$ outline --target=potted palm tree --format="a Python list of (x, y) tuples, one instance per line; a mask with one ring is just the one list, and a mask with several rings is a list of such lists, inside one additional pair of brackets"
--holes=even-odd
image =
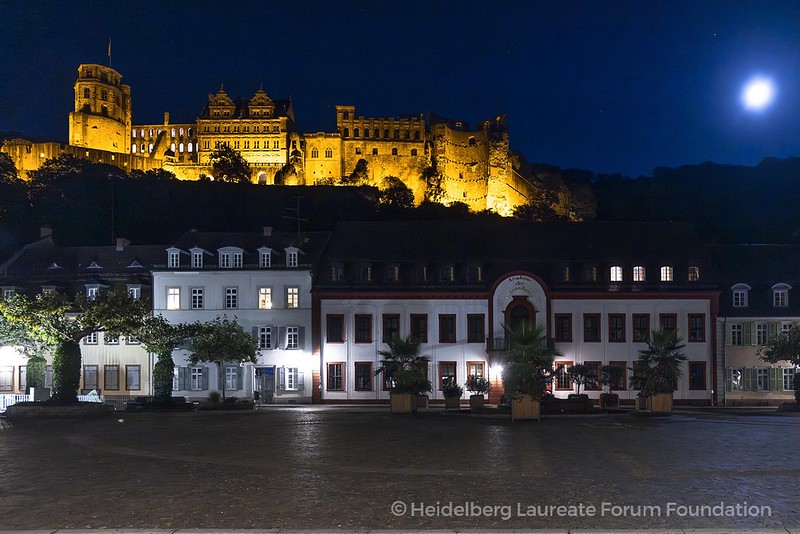
[(488, 379), (482, 376), (474, 375), (469, 376), (465, 385), (467, 390), (471, 392), (470, 399), (470, 407), (471, 411), (479, 411), (483, 409), (485, 402), (484, 395), (487, 395), (491, 389), (491, 385)]
[(445, 399), (445, 408), (449, 410), (452, 409), (460, 409), (460, 400), (463, 394), (463, 388), (453, 380), (448, 380), (443, 383), (442, 388), (443, 395)]
[(660, 330), (651, 332), (650, 338), (647, 342), (647, 348), (640, 351), (639, 357), (632, 367), (631, 387), (640, 390), (639, 396), (644, 400), (644, 409), (651, 412), (671, 412), (675, 384), (682, 374), (681, 363), (687, 359), (682, 350), (685, 345), (681, 344), (682, 339), (678, 338), (675, 331), (668, 331)]
[(546, 387), (557, 371), (553, 369), (553, 360), (562, 354), (549, 346), (545, 328), (522, 321), (513, 327), (504, 326), (509, 340), (509, 358), (502, 375), (505, 393), (511, 400), (512, 420), (540, 419), (540, 401)]
[(600, 371), (599, 382), (606, 388), (606, 392), (600, 394), (600, 406), (604, 409), (614, 409), (619, 407), (619, 394), (613, 393), (612, 389), (618, 385), (624, 373), (624, 367), (613, 365), (606, 365), (601, 367)]
[(429, 360), (428, 356), (419, 354), (420, 342), (411, 337), (403, 339), (395, 335), (387, 342), (389, 350), (378, 350), (378, 355), (382, 358), (380, 367), (375, 371), (375, 375), (384, 374), (385, 381), (390, 384), (390, 400), (392, 413), (409, 413), (416, 412), (417, 406), (417, 397), (431, 391), (431, 383), (426, 375), (426, 371)]

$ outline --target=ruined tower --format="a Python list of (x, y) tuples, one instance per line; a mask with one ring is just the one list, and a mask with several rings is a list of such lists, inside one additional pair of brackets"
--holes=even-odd
[(69, 114), (69, 145), (88, 148), (128, 154), (131, 149), (131, 94), (130, 87), (121, 83), (122, 76), (112, 68), (94, 64), (81, 64), (78, 69), (78, 78), (74, 85), (75, 97), (74, 111)]

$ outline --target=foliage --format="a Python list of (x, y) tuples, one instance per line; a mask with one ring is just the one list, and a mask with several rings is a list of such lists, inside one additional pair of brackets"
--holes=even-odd
[(447, 380), (442, 384), (442, 388), (443, 396), (447, 398), (458, 397), (460, 398), (463, 394), (463, 388), (454, 380)]
[(212, 404), (216, 404), (220, 403), (222, 399), (222, 394), (218, 391), (214, 390), (209, 393), (208, 398), (208, 402)]
[(70, 340), (63, 340), (58, 344), (54, 353), (53, 362), (53, 398), (60, 402), (71, 403), (77, 402), (77, 394), (80, 384), (81, 354), (79, 342)]
[(547, 344), (546, 330), (541, 326), (537, 326), (527, 321), (521, 321), (513, 327), (503, 325), (509, 341), (509, 360), (503, 372), (503, 382), (506, 395), (510, 397), (517, 397), (524, 394), (529, 394), (535, 399), (539, 399), (543, 393), (547, 385), (561, 368), (553, 370), (553, 360), (562, 354)]
[(466, 389), (474, 394), (488, 394), (491, 389), (491, 385), (490, 381), (486, 377), (476, 375), (472, 375), (467, 378), (466, 384), (465, 382)]
[(647, 344), (647, 348), (640, 351), (639, 357), (632, 369), (633, 373), (630, 383), (631, 388), (640, 390), (642, 396), (651, 396), (657, 393), (673, 393), (675, 382), (682, 376), (681, 363), (687, 359), (682, 350), (685, 345), (679, 344), (683, 340), (677, 337), (676, 331), (653, 330)]
[(143, 318), (141, 326), (136, 334), (142, 344), (148, 352), (154, 352), (159, 359), (154, 366), (153, 375), (154, 396), (161, 401), (171, 398), (174, 369), (174, 362), (172, 358), (172, 352), (185, 342), (190, 333), (186, 324), (171, 324), (161, 316), (147, 316)]
[(252, 174), (250, 164), (244, 159), (239, 151), (233, 148), (228, 143), (222, 143), (210, 153), (209, 159), (212, 169), (212, 173), (216, 181), (232, 183), (250, 183)]
[(382, 365), (374, 372), (376, 376), (383, 373), (385, 380), (391, 384), (391, 392), (396, 393), (412, 393), (418, 395), (432, 391), (432, 385), (425, 373), (430, 358), (426, 355), (419, 355), (420, 342), (410, 337), (403, 339), (395, 334), (388, 342), (389, 350), (379, 350), (377, 355), (381, 357)]
[(423, 198), (423, 202), (441, 202), (444, 196), (444, 189), (442, 184), (443, 180), (441, 173), (439, 173), (435, 166), (429, 166), (422, 170), (421, 178), (425, 183), (425, 190)]
[(0, 182), (5, 183), (16, 183), (19, 179), (18, 172), (10, 156), (4, 152), (0, 152)]
[(46, 354), (52, 351), (54, 344), (46, 341), (31, 331), (29, 327), (20, 321), (14, 321), (3, 314), (5, 303), (0, 300), (0, 345), (8, 345), (16, 347), (19, 352), (29, 358), (41, 357)]
[(600, 404), (601, 408), (607, 408), (614, 407), (618, 406), (619, 402), (619, 395), (615, 393), (600, 393)]
[(599, 382), (607, 388), (607, 392), (610, 394), (613, 387), (619, 384), (623, 376), (625, 371), (623, 367), (615, 365), (603, 365), (600, 370)]
[(392, 176), (386, 176), (383, 181), (383, 187), (379, 202), (381, 206), (398, 209), (409, 209), (414, 207), (414, 194), (399, 178)]
[(775, 336), (768, 340), (766, 344), (759, 347), (757, 351), (758, 357), (762, 360), (771, 363), (788, 362), (795, 366), (800, 366), (800, 325), (795, 324), (790, 330), (781, 332)]
[(137, 169), (132, 170), (129, 175), (131, 179), (136, 180), (168, 181), (177, 180), (176, 175), (170, 171), (163, 169), (158, 168), (154, 169), (150, 169), (146, 171), (142, 171)]
[(341, 181), (342, 185), (366, 185), (369, 181), (369, 167), (368, 163), (364, 158), (359, 159), (350, 175), (343, 177)]
[(800, 372), (795, 372), (793, 379), (793, 383), (794, 393), (796, 403), (800, 404)]
[(576, 388), (576, 394), (580, 394), (581, 387), (593, 382), (597, 378), (594, 373), (592, 373), (589, 367), (583, 364), (577, 364), (569, 368), (568, 373)]
[[(189, 327), (189, 345), (190, 353), (189, 360), (192, 365), (196, 365), (201, 362), (215, 363), (221, 370), (225, 363), (256, 363), (259, 354), (258, 343), (250, 334), (244, 331), (235, 318), (231, 320), (224, 316), (205, 323), (197, 322)], [(225, 398), (225, 389), (223, 381), (222, 394)]]

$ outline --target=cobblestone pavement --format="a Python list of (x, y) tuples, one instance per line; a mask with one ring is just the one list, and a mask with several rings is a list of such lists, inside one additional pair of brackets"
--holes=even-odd
[(391, 416), (387, 407), (274, 407), (250, 412), (134, 413), (99, 420), (47, 421), (0, 425), (0, 530), (105, 528), (112, 529), (396, 529), (411, 530), (518, 529), (694, 529), (800, 531), (800, 465), (796, 451), (800, 435), (800, 418), (769, 416), (724, 416), (703, 413), (653, 417), (628, 415), (546, 418), (539, 422), (511, 422), (507, 417), (455, 414), (434, 410), (414, 416)]

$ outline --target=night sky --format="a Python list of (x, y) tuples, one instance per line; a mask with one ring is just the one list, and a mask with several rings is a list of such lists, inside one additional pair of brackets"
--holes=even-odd
[[(112, 65), (132, 88), (134, 124), (160, 122), (166, 110), (175, 122), (193, 122), (222, 82), (231, 97), (250, 97), (261, 85), (273, 99), (292, 97), (300, 131), (335, 131), (335, 104), (355, 104), (358, 116), (379, 117), (428, 112), (474, 124), (499, 114), (507, 114), (512, 147), (533, 162), (635, 176), (650, 173), (654, 167), (706, 162), (755, 165), (764, 157), (800, 156), (800, 2), (791, 1), (653, 1), (507, 1), (503, 0), (317, 1), (60, 1), (0, 0), (0, 132), (20, 132), (30, 137), (66, 141), (78, 64), (107, 62), (108, 39), (112, 39)], [(740, 98), (746, 82), (756, 75), (772, 79), (776, 93), (771, 105), (757, 112), (745, 109)]]

